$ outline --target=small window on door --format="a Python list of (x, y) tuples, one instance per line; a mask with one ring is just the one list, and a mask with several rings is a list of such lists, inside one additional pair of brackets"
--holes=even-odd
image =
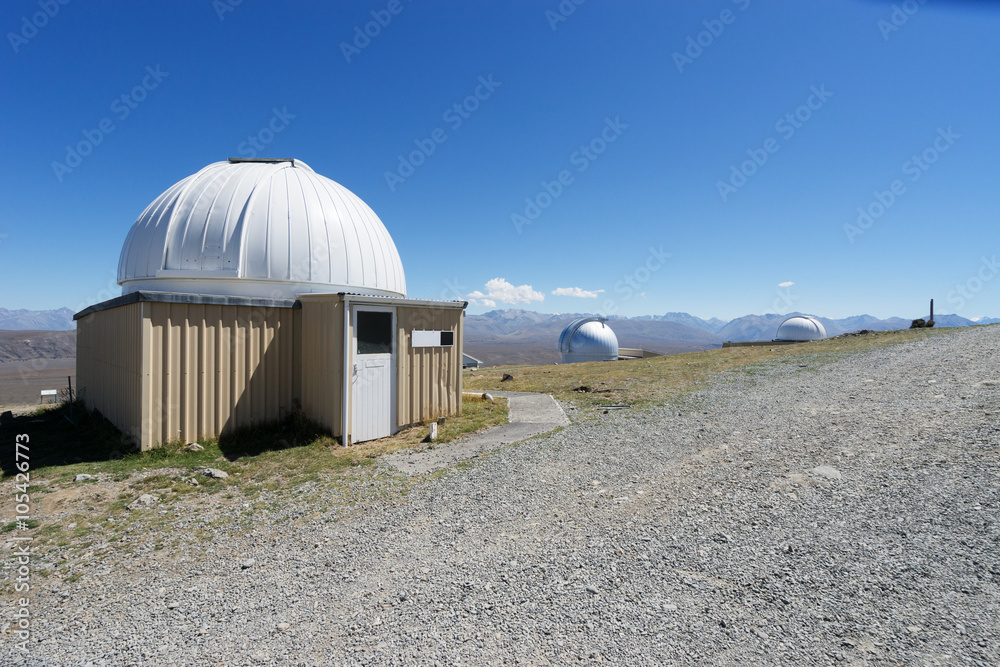
[(358, 311), (356, 324), (357, 354), (392, 354), (392, 333), (393, 317), (391, 312)]

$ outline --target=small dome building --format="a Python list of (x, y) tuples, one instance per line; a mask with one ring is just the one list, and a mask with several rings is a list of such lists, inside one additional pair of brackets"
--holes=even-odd
[(797, 342), (821, 340), (827, 338), (827, 332), (822, 322), (812, 316), (791, 316), (783, 321), (777, 330), (775, 341), (788, 342)]
[(559, 338), (558, 347), (561, 354), (563, 363), (570, 363), (596, 361), (612, 361), (618, 359), (619, 347), (616, 335), (607, 324), (605, 318), (589, 317), (575, 320), (565, 327)]
[(461, 412), (462, 324), (465, 303), (408, 299), (402, 261), (387, 228), (369, 206), (349, 190), (294, 159), (232, 159), (211, 164), (174, 184), (151, 202), (132, 225), (121, 250), (117, 276), (123, 295), (77, 312), (77, 394), (88, 408), (98, 410), (145, 450), (167, 441), (204, 439), (255, 423), (275, 421), (299, 410), (347, 444), (389, 436), (405, 426)]

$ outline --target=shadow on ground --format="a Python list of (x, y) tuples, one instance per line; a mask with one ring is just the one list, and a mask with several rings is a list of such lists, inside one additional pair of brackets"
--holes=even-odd
[(312, 444), (321, 439), (329, 439), (332, 445), (333, 440), (327, 431), (307, 419), (299, 412), (294, 412), (281, 421), (266, 423), (224, 432), (219, 438), (218, 443), (222, 454), (230, 461), (235, 461), (241, 458), (256, 456), (265, 452), (283, 450)]
[[(131, 440), (99, 414), (86, 411), (79, 402), (42, 408), (32, 413), (0, 419), (0, 468), (6, 476), (18, 472), (16, 465), (26, 454), (32, 471), (37, 468), (119, 458), (134, 449)], [(21, 459), (17, 457), (16, 442), (27, 443), (27, 448), (20, 448)], [(19, 435), (28, 436), (18, 440)]]

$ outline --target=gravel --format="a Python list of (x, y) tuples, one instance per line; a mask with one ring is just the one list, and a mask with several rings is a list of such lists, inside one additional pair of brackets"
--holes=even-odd
[(679, 402), (644, 411), (574, 411), (577, 424), (431, 476), (403, 495), (398, 473), (384, 465), (357, 480), (355, 493), (381, 496), (359, 506), (332, 499), (320, 514), (285, 497), (285, 508), (247, 530), (222, 530), (198, 549), (155, 553), (142, 542), (129, 554), (95, 557), (73, 584), (50, 576), (36, 581), (30, 653), (16, 651), (8, 626), (0, 650), (3, 664), (225, 664), (565, 664), (580, 661), (635, 665), (692, 664), (912, 664), (997, 665), (1000, 661), (1000, 429), (1000, 327), (984, 327), (871, 351), (825, 364), (807, 357), (721, 374), (710, 387)]

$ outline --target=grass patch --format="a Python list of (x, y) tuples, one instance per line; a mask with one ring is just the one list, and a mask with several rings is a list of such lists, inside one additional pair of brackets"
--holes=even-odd
[[(108, 422), (75, 406), (72, 425), (68, 420), (70, 405), (62, 405), (15, 418), (14, 432), (31, 434), (32, 491), (50, 493), (67, 488), (81, 488), (105, 481), (126, 484), (107, 501), (87, 500), (113, 514), (126, 513), (125, 506), (143, 492), (159, 495), (164, 503), (187, 495), (224, 493), (228, 499), (253, 499), (261, 492), (327, 484), (358, 469), (371, 467), (379, 456), (405, 449), (421, 449), (429, 427), (423, 423), (403, 430), (391, 437), (343, 448), (338, 441), (298, 413), (280, 422), (236, 430), (215, 439), (198, 441), (204, 451), (189, 452), (184, 442), (176, 441), (147, 452), (123, 452), (120, 444), (126, 440)], [(506, 422), (508, 413), (505, 399), (490, 403), (477, 397), (468, 397), (461, 415), (449, 417), (440, 425), (438, 443), (446, 443), (468, 433)], [(199, 473), (206, 467), (221, 469), (231, 477), (217, 480)], [(95, 477), (80, 483), (73, 480), (81, 472)], [(5, 477), (13, 476), (16, 470), (5, 471)], [(13, 451), (5, 460), (14, 461)]]
[[(613, 404), (625, 404), (641, 407), (664, 404), (706, 386), (712, 376), (723, 371), (740, 370), (751, 375), (763, 372), (767, 363), (775, 361), (804, 364), (803, 370), (813, 370), (851, 354), (883, 346), (911, 342), (955, 332), (956, 328), (933, 328), (870, 333), (865, 335), (840, 337), (814, 342), (789, 345), (734, 347), (640, 359), (611, 362), (594, 362), (495, 370), (476, 370), (465, 373), (464, 382), (465, 389), (488, 391), (522, 391), (547, 393), (582, 408), (598, 408)], [(501, 383), (504, 373), (510, 373), (514, 380)]]
[[(38, 527), (41, 523), (35, 519), (27, 519), (21, 521), (21, 529), (32, 529)], [(19, 528), (18, 521), (12, 521), (1, 527), (0, 528), (0, 533), (7, 533)]]

